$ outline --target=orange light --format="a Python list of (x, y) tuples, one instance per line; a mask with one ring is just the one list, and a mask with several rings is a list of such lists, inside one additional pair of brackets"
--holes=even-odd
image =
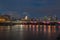
[(48, 32), (51, 32), (51, 26), (48, 26)]
[(0, 19), (0, 22), (5, 22), (5, 19)]

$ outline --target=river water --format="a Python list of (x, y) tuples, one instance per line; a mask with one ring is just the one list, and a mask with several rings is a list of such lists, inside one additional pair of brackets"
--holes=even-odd
[(56, 40), (57, 38), (60, 34), (60, 26), (52, 25), (15, 25), (11, 26), (0, 26), (0, 40)]

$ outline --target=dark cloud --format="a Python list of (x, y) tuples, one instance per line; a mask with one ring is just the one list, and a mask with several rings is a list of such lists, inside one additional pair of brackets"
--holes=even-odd
[[(12, 16), (16, 15), (20, 15), (24, 13), (24, 12), (28, 12), (31, 16), (32, 14), (37, 16), (38, 16), (39, 13), (39, 15), (44, 14), (42, 15), (46, 14), (44, 15), (50, 14), (54, 15), (52, 14), (58, 14), (59, 16), (60, 12), (60, 0), (0, 0), (0, 12), (2, 12), (3, 15), (4, 14), (7, 13), (5, 14), (14, 15)], [(9, 10), (10, 12), (8, 12)], [(13, 12), (11, 12), (11, 11), (12, 11)], [(6, 12), (4, 13), (3, 12)], [(36, 15), (36, 14), (37, 14), (38, 15)]]

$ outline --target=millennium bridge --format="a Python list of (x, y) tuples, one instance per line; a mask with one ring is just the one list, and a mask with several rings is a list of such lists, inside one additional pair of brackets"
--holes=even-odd
[(55, 22), (57, 21), (7, 21), (5, 22), (1, 22), (0, 25), (21, 25), (19, 24), (26, 25), (58, 25), (56, 24), (60, 25), (60, 21)]

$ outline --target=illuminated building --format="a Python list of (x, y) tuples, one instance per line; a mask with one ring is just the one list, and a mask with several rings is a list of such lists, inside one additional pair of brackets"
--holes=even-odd
[(25, 20), (28, 20), (28, 16), (25, 16)]
[(47, 21), (47, 16), (44, 16), (44, 21)]
[(52, 16), (48, 16), (48, 21), (52, 21), (53, 20)]
[(55, 15), (53, 18), (53, 21), (57, 21), (58, 19)]
[(0, 22), (5, 22), (10, 20), (8, 16), (4, 15), (3, 15), (1, 16), (0, 17)]

